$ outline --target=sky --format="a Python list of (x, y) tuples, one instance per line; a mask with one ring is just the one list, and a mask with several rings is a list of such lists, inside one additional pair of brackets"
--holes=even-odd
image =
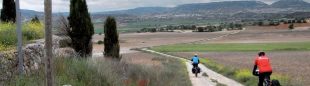
[[(87, 0), (88, 8), (90, 12), (99, 12), (108, 11), (121, 10), (130, 9), (138, 7), (153, 7), (157, 6), (164, 7), (172, 7), (183, 4), (196, 3), (206, 3), (210, 2), (229, 1), (241, 1), (239, 0)], [(38, 11), (42, 12), (43, 10), (44, 4), (44, 0), (20, 0), (21, 9), (26, 9)], [(69, 10), (69, 4), (70, 0), (52, 0), (53, 4), (53, 12), (68, 12)], [(260, 1), (270, 4), (278, 0), (249, 0), (251, 1)], [(0, 0), (0, 8), (2, 8), (2, 1), (4, 0)], [(304, 1), (310, 2), (310, 0), (306, 0)]]

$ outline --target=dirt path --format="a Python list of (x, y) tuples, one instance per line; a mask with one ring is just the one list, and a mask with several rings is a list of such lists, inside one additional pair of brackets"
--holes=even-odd
[[(191, 82), (192, 80), (192, 85), (195, 86), (216, 86), (218, 84), (223, 84), (229, 86), (243, 86), (243, 85), (235, 81), (224, 76), (213, 71), (209, 69), (205, 66), (203, 65), (199, 65), (200, 69), (201, 67), (201, 73), (197, 76), (199, 77), (195, 77), (194, 74), (191, 73), (191, 70), (192, 66), (190, 61), (183, 58), (170, 55), (158, 52), (144, 48), (145, 49), (140, 49), (147, 52), (158, 54), (166, 57), (167, 57), (180, 59), (186, 62), (186, 64), (188, 71)], [(204, 72), (206, 75), (207, 76), (203, 76)]]

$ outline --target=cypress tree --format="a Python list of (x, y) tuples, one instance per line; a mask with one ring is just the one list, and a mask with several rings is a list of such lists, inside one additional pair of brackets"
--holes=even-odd
[(2, 7), (3, 5), (1, 12), (1, 17), (0, 17), (2, 22), (11, 22), (15, 23), (16, 21), (16, 12), (15, 1), (13, 0), (3, 0), (2, 5), (3, 3)]
[(120, 58), (119, 54), (120, 48), (119, 43), (119, 39), (117, 38), (119, 38), (117, 30), (117, 25), (115, 20), (116, 19), (112, 17), (108, 17), (105, 22), (104, 27), (104, 36), (105, 34), (104, 41), (104, 50), (105, 54), (104, 52), (105, 57), (107, 57)]
[(68, 34), (69, 36), (72, 40), (72, 48), (74, 48), (76, 52), (78, 52), (82, 58), (83, 57), (91, 56), (92, 50), (92, 41), (91, 43), (92, 36), (94, 33), (94, 29), (93, 25), (91, 21), (90, 14), (89, 14), (86, 2), (86, 0), (70, 0), (70, 13), (68, 18), (70, 27), (71, 28)]

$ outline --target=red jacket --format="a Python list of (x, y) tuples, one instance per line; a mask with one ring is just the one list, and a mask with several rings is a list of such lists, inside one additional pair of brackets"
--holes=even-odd
[(259, 70), (259, 73), (272, 72), (272, 69), (270, 63), (269, 58), (265, 56), (261, 56), (263, 57), (256, 57), (255, 62), (255, 66), (256, 64)]

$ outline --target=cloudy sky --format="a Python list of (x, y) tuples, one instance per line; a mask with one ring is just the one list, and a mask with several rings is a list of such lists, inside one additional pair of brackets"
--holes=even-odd
[[(87, 0), (89, 11), (94, 12), (110, 11), (115, 10), (120, 10), (133, 8), (140, 7), (158, 6), (167, 7), (173, 7), (177, 5), (183, 4), (194, 3), (205, 3), (209, 2), (228, 1), (235, 1), (233, 0)], [(38, 11), (43, 11), (43, 1), (45, 0), (20, 0), (21, 8), (24, 9), (28, 9)], [(68, 12), (69, 10), (69, 4), (70, 0), (53, 0), (53, 12)], [(279, 0), (256, 0), (258, 1), (262, 1), (268, 4), (270, 4)], [(2, 8), (2, 0), (0, 0), (0, 8)], [(304, 0), (309, 2), (310, 0)], [(251, 0), (253, 1), (255, 0)]]

